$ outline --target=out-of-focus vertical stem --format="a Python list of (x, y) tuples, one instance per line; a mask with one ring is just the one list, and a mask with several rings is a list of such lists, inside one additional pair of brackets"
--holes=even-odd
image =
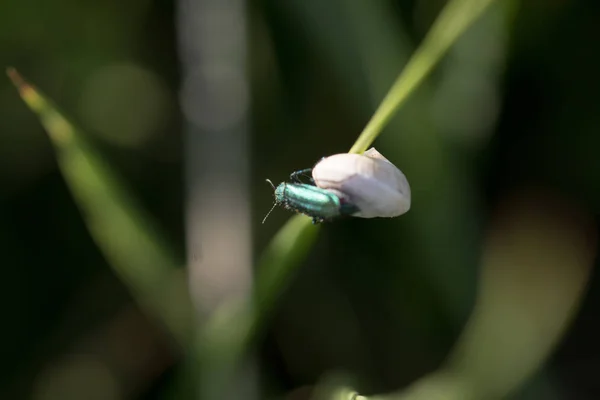
[[(181, 103), (186, 121), (185, 138), (186, 214), (188, 261), (191, 293), (198, 315), (198, 335), (200, 342), (214, 339), (214, 335), (204, 335), (205, 324), (219, 315), (232, 304), (249, 302), (252, 289), (251, 260), (251, 240), (248, 177), (249, 164), (246, 114), (248, 109), (248, 87), (246, 76), (245, 8), (242, 0), (223, 1), (218, 0), (181, 0), (179, 4), (178, 23), (182, 72)], [(222, 369), (212, 367), (223, 363), (224, 354), (219, 353), (211, 343), (200, 343), (198, 355), (200, 365), (192, 379), (198, 384), (198, 395), (202, 400), (237, 398), (252, 399), (256, 397), (252, 364), (243, 372), (235, 365)], [(230, 369), (238, 372), (228, 375)]]

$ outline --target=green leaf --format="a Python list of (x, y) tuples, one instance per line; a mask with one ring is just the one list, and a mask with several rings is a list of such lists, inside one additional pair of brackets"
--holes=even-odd
[(24, 80), (15, 69), (9, 68), (7, 74), (17, 88), (21, 97), (33, 112), (37, 114), (54, 147), (59, 167), (80, 209), (91, 236), (108, 261), (142, 306), (161, 320), (179, 344), (184, 345), (188, 341), (191, 310), (191, 304), (187, 296), (184, 270), (177, 267), (175, 259), (165, 245), (158, 231), (152, 224), (149, 217), (121, 183), (108, 164), (85, 139), (84, 135), (73, 126), (42, 93)]

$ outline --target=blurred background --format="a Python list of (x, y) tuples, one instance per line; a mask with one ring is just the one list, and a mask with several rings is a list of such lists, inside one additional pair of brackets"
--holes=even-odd
[[(325, 155), (347, 151), (446, 2), (439, 0), (316, 1), (306, 0), (236, 2), (145, 0), (72, 1), (6, 0), (0, 3), (0, 67), (13, 66), (54, 101), (116, 172), (161, 233), (182, 271), (188, 259), (192, 299), (207, 312), (224, 297), (245, 296), (251, 290), (252, 270), (264, 247), (292, 214), (279, 208), (261, 225), (273, 201), (272, 190), (263, 180), (284, 181), (292, 171), (309, 167)], [(600, 208), (600, 100), (599, 3), (592, 1), (501, 1), (472, 26), (388, 125), (374, 146), (405, 173), (412, 187), (412, 209), (403, 217), (387, 220), (348, 219), (323, 226), (316, 243), (283, 291), (252, 356), (261, 398), (306, 399), (304, 390), (334, 373), (348, 376), (362, 393), (397, 391), (438, 368), (453, 348), (474, 307), (490, 220), (504, 219), (495, 212), (516, 192), (541, 189), (528, 198), (525, 214), (538, 212), (556, 242), (565, 243), (572, 232), (594, 232), (594, 215)], [(0, 245), (2, 324), (0, 331), (0, 399), (196, 399), (185, 385), (186, 365), (168, 332), (141, 308), (95, 242), (59, 168), (48, 136), (8, 79), (0, 79)], [(600, 399), (600, 323), (600, 282), (592, 271), (580, 304), (547, 361), (511, 398), (519, 399)], [(535, 241), (536, 230), (524, 227), (520, 241), (536, 249), (546, 262), (554, 258), (554, 247)], [(595, 253), (577, 247), (561, 266), (566, 272), (583, 257), (596, 264)], [(506, 298), (522, 295), (507, 285)], [(502, 325), (508, 335), (519, 327)], [(552, 289), (560, 300), (561, 282)]]

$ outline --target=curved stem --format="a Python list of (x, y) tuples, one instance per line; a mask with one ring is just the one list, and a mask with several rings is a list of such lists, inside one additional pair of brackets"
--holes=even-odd
[(495, 0), (451, 0), (442, 11), (420, 46), (408, 62), (360, 135), (348, 153), (362, 153), (368, 149), (400, 107), (439, 61), (446, 52), (458, 38), (482, 13)]

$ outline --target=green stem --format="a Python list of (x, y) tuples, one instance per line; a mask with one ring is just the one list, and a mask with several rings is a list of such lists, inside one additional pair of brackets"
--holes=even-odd
[(362, 153), (369, 148), (399, 108), (439, 61), (461, 34), (492, 4), (495, 0), (451, 0), (442, 11), (420, 46), (408, 62), (372, 117), (348, 153)]

